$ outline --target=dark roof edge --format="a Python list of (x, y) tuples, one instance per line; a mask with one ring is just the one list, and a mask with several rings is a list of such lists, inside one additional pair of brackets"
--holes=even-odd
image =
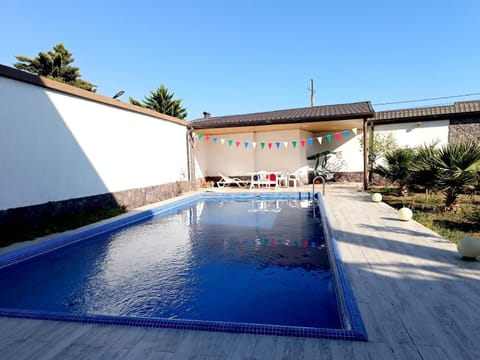
[[(373, 119), (369, 120), (375, 124), (379, 124), (402, 123), (421, 120), (428, 121), (445, 120), (462, 117), (474, 114), (480, 114), (480, 101), (475, 100), (473, 101), (467, 101), (455, 102), (450, 105), (432, 106), (426, 107), (399, 109), (382, 111), (378, 111)], [(470, 109), (465, 110), (464, 105), (469, 103), (476, 105)]]
[(119, 101), (109, 97), (82, 89), (40, 76), (0, 64), (0, 76), (49, 89), (99, 103), (104, 104), (125, 110), (149, 116), (174, 123), (185, 126), (189, 125), (188, 121), (180, 119), (148, 109), (137, 106), (127, 103)]
[[(346, 114), (337, 114), (321, 116), (301, 117), (293, 117), (286, 119), (279, 119), (273, 120), (263, 119), (250, 121), (244, 124), (220, 123), (211, 123), (218, 119), (234, 118), (239, 117), (250, 117), (265, 114), (265, 115), (274, 113), (276, 114), (284, 112), (300, 111), (310, 108), (297, 108), (260, 112), (232, 115), (195, 119), (190, 122), (191, 127), (195, 129), (220, 128), (257, 126), (298, 123), (305, 123), (319, 121), (327, 121), (344, 120), (373, 118), (375, 116), (375, 112), (370, 101), (365, 101), (363, 102), (336, 104), (317, 106), (316, 108), (354, 105), (361, 104), (366, 105), (370, 111), (364, 112), (354, 112)], [(202, 123), (207, 122), (206, 125)]]

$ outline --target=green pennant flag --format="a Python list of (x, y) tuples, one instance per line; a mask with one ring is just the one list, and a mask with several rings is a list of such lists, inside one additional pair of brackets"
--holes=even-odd
[(265, 146), (265, 143), (263, 142), (260, 143), (262, 150), (263, 150)]
[(297, 142), (298, 141), (292, 141), (292, 144), (294, 148), (296, 148)]
[(199, 134), (197, 135), (199, 140), (203, 137), (203, 134)]
[(326, 137), (328, 142), (330, 143), (332, 140), (332, 135), (327, 135)]
[(228, 145), (231, 147), (233, 143), (233, 140), (228, 140)]

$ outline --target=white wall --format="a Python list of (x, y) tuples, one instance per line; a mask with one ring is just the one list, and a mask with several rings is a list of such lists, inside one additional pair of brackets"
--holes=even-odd
[[(226, 134), (217, 135), (218, 139), (214, 144), (211, 138), (207, 142), (204, 135), (199, 141), (197, 135), (194, 153), (197, 166), (197, 177), (200, 173), (206, 176), (218, 176), (218, 173), (231, 176), (236, 176), (245, 175), (250, 172), (262, 170), (269, 171), (288, 171), (293, 172), (309, 163), (306, 159), (307, 144), (304, 149), (300, 144), (300, 140), (311, 137), (311, 133), (305, 132), (298, 130), (286, 130), (271, 132)], [(291, 141), (298, 140), (297, 148), (293, 148)], [(233, 140), (233, 146), (228, 146), (228, 140)], [(244, 145), (245, 140), (249, 142), (248, 149)], [(280, 142), (280, 148), (277, 149), (275, 142)], [(235, 141), (240, 141), (240, 145), (236, 148)], [(257, 143), (256, 148), (251, 147), (253, 142)], [(263, 142), (266, 144), (262, 151), (261, 144)], [(272, 142), (272, 148), (267, 147), (269, 142)], [(289, 142), (285, 149), (284, 142)], [(221, 139), (225, 140), (222, 145)], [(199, 129), (198, 133), (202, 133)]]
[(376, 134), (387, 134), (391, 132), (396, 139), (399, 146), (402, 147), (410, 147), (412, 148), (418, 145), (431, 144), (434, 142), (438, 141), (438, 145), (443, 145), (448, 144), (449, 126), (449, 120), (441, 120), (437, 121), (430, 121), (406, 123), (383, 125), (378, 125), (373, 128)]
[(0, 210), (105, 193), (163, 184), (178, 180), (187, 167), (186, 132), (185, 126), (88, 100), (8, 78), (0, 77), (0, 92), (2, 96), (2, 105), (0, 109)]

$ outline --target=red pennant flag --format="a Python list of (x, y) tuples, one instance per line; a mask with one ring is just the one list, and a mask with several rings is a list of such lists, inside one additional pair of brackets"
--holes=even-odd
[(238, 148), (240, 144), (240, 141), (235, 141), (235, 146)]
[(305, 146), (306, 141), (305, 140), (301, 140), (300, 142), (302, 147), (306, 147)]
[(337, 140), (340, 140), (341, 136), (340, 133), (336, 133), (335, 136)]
[(205, 138), (206, 141), (209, 141), (210, 137), (209, 135), (206, 135)]
[(271, 143), (273, 142), (269, 142), (268, 145), (269, 149), (271, 149), (273, 144)]

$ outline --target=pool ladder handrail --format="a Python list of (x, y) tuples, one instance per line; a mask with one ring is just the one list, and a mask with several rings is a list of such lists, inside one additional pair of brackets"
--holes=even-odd
[(317, 179), (319, 179), (321, 180), (323, 185), (323, 189), (322, 192), (324, 196), (325, 194), (325, 178), (322, 176), (318, 175), (314, 177), (312, 183), (312, 195), (314, 198), (315, 194), (315, 183)]

